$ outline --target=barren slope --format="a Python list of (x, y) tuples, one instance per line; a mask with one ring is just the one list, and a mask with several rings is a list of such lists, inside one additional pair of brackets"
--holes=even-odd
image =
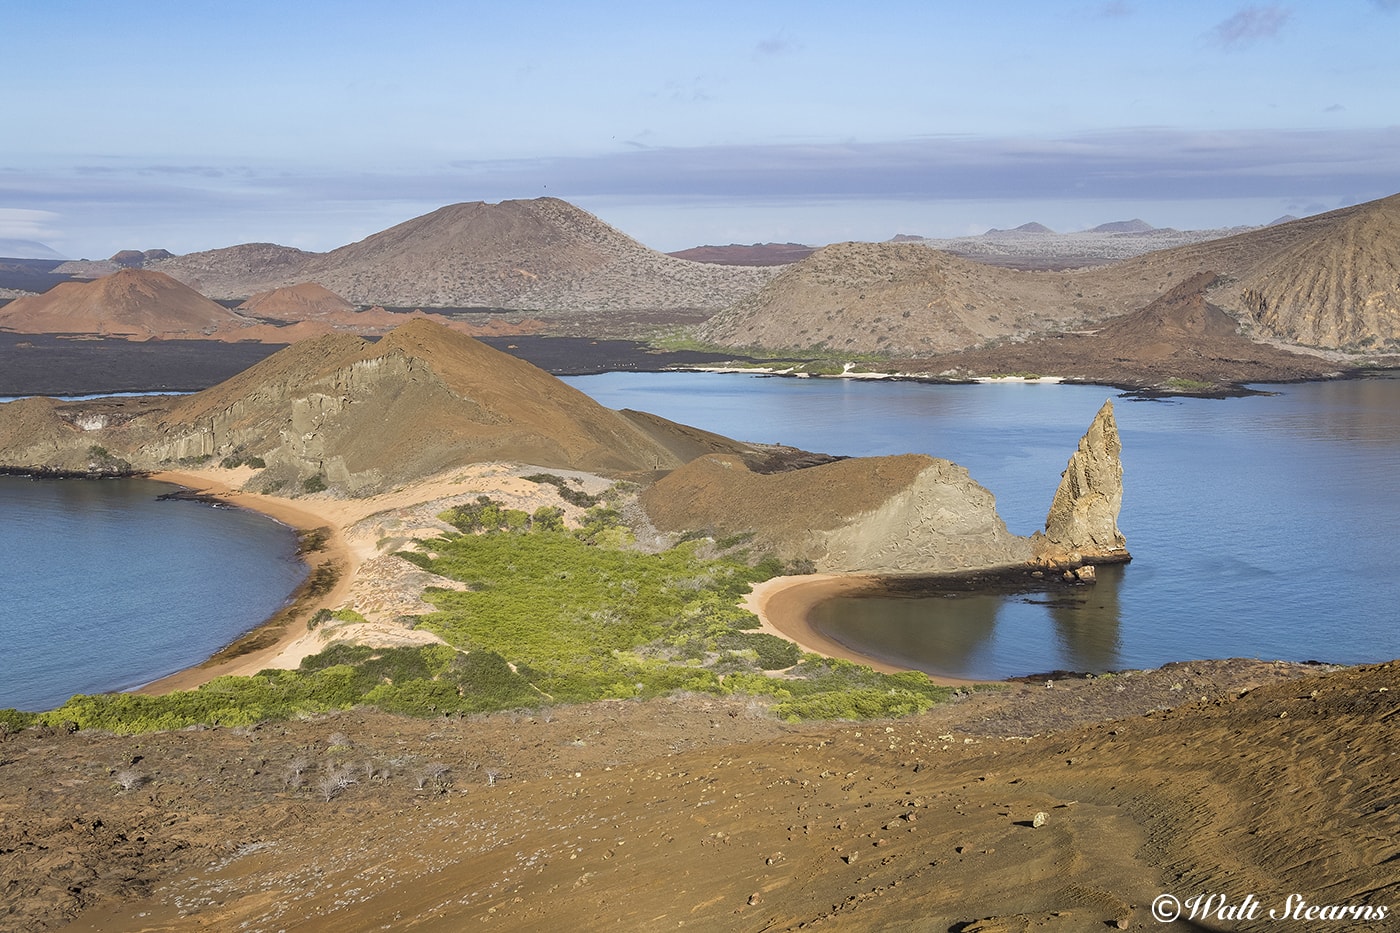
[(242, 325), (247, 321), (164, 273), (126, 269), (87, 283), (63, 283), (42, 294), (18, 299), (0, 309), (0, 328), (25, 333), (81, 333), (146, 338), (155, 336), (206, 337), (220, 328)]
[(1261, 332), (1300, 344), (1329, 348), (1372, 349), (1400, 347), (1400, 195), (1344, 212), (1333, 218), (1334, 222), (1275, 252), (1240, 276), (1239, 281), (1221, 288), (1218, 300), (1248, 316)]
[(1382, 349), (1400, 333), (1400, 194), (1389, 198), (1223, 238), (1152, 252), (1105, 266), (1057, 272), (1026, 272), (983, 265), (909, 243), (845, 244), (828, 247), (791, 266), (758, 293), (713, 317), (700, 331), (703, 338), (732, 347), (815, 348), (852, 352), (881, 351), (920, 356), (972, 347), (992, 339), (1026, 336), (1086, 326), (1140, 309), (1193, 275), (1212, 271), (1221, 277), (1210, 300), (1262, 333), (1313, 346)]
[[(1400, 695), (1400, 664), (1313, 674), (1298, 666), (1257, 662), (1189, 662), (1156, 671), (1015, 685), (895, 722), (786, 726), (735, 700), (690, 697), (458, 720), (406, 720), (366, 711), (307, 721), (135, 737), (22, 733), (5, 743), (6, 791), (0, 801), (0, 866), (6, 879), (0, 929), (70, 931), (228, 929), (367, 930), (556, 929), (877, 930), (1043, 931), (1093, 933), (1107, 929), (1264, 931), (1310, 924), (1266, 919), (1294, 893), (1308, 904), (1400, 905), (1400, 776), (1392, 743)], [(1150, 912), (1154, 897), (1213, 894), (1264, 901), (1257, 922), (1157, 923)], [(321, 773), (346, 761), (368, 763), (381, 777), (362, 780), (328, 803), (314, 792)], [(415, 785), (430, 762), (450, 768), (451, 789)], [(137, 768), (148, 783), (128, 793), (112, 787), (112, 773)], [(1386, 922), (1317, 922), (1317, 929), (1394, 929)], [(299, 758), (306, 778), (289, 779)]]
[(1025, 299), (1057, 284), (1045, 274), (999, 269), (909, 243), (843, 243), (822, 248), (806, 259), (784, 268), (779, 276), (755, 294), (711, 318), (698, 332), (703, 339), (731, 347), (807, 348), (824, 347), (835, 351), (929, 353), (971, 346), (987, 338), (1043, 329), (1076, 312), (1071, 302), (1058, 309), (1061, 317), (1045, 317), (1038, 302)]
[(298, 254), (271, 247), (237, 247), (167, 261), (159, 267), (220, 297), (244, 297), (273, 286), (313, 281), (360, 305), (377, 304), (392, 307), (479, 307), (550, 311), (592, 311), (654, 309), (718, 309), (748, 294), (772, 276), (771, 270), (690, 262), (650, 250), (577, 207), (555, 198), (490, 203), (476, 202), (450, 205), (325, 254)]
[(653, 523), (664, 532), (704, 530), (717, 538), (748, 533), (758, 545), (786, 560), (809, 560), (818, 571), (895, 573), (908, 572), (934, 573), (1017, 565), (1031, 558), (1029, 542), (1010, 534), (997, 514), (993, 495), (970, 478), (966, 470), (948, 461), (921, 455), (845, 459), (795, 470), (764, 474), (751, 471), (739, 457), (715, 455), (697, 458), (644, 490), (641, 501)]
[[(139, 469), (159, 469), (189, 458), (257, 457), (267, 465), (253, 481), (258, 488), (296, 491), (311, 478), (353, 495), (365, 494), (469, 462), (499, 460), (612, 473), (643, 473), (680, 466), (680, 453), (747, 450), (747, 446), (651, 418), (644, 424), (606, 408), (542, 370), (425, 318), (401, 326), (375, 344), (349, 335), (329, 335), (295, 344), (220, 384), (189, 397), (50, 404), (45, 409), (0, 407), (1, 465), (81, 471), (91, 470), (94, 445)], [(23, 413), (23, 431), (4, 426)], [(37, 448), (30, 436), (46, 439)]]
[(1110, 319), (1085, 332), (1042, 337), (991, 347), (898, 362), (899, 367), (949, 375), (987, 377), (1010, 374), (1029, 374), (1143, 387), (1191, 384), (1224, 387), (1240, 383), (1310, 379), (1336, 374), (1339, 367), (1334, 361), (1261, 344), (1239, 334), (1239, 322), (1206, 300), (1208, 292), (1221, 278), (1208, 272), (1192, 276), (1140, 311)]
[(269, 243), (251, 243), (187, 254), (152, 264), (151, 267), (167, 273), (205, 294), (220, 299), (245, 298), (265, 290), (302, 281), (297, 274), (317, 254)]
[(238, 305), (238, 310), (254, 316), (282, 320), (304, 320), (313, 318), (332, 317), (355, 310), (353, 305), (327, 288), (315, 283), (301, 283), (265, 291), (254, 295)]

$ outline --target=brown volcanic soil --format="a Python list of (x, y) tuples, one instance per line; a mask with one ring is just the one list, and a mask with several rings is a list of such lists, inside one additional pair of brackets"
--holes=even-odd
[(1213, 272), (1194, 275), (1140, 311), (1105, 321), (1093, 331), (1032, 339), (990, 348), (895, 362), (895, 369), (965, 376), (1038, 375), (1137, 387), (1156, 387), (1181, 379), (1203, 386), (1222, 387), (1245, 383), (1316, 379), (1335, 374), (1347, 367), (1333, 359), (1299, 353), (1256, 342), (1240, 335), (1238, 322), (1207, 300), (1208, 290), (1220, 280)]
[[(1157, 671), (1017, 684), (993, 693), (977, 692), (916, 718), (877, 723), (784, 725), (753, 703), (702, 697), (596, 704), (541, 713), (420, 721), (364, 711), (253, 728), (174, 732), (134, 737), (27, 730), (0, 743), (0, 930), (89, 930), (288, 929), (307, 930), (614, 929), (793, 930), (823, 923), (859, 930), (1053, 931), (1275, 929), (1280, 923), (1155, 923), (1148, 907), (1158, 894), (1254, 894), (1269, 908), (1298, 893), (1311, 903), (1400, 907), (1400, 773), (1392, 740), (1400, 708), (1400, 663), (1330, 672), (1278, 662), (1179, 663)], [(356, 781), (328, 801), (317, 785), (340, 765), (352, 765)], [(451, 787), (416, 786), (434, 763), (449, 767)], [(1332, 924), (1327, 929), (1393, 929), (1385, 924)]]
[(753, 291), (773, 275), (769, 270), (689, 262), (648, 249), (587, 212), (556, 198), (479, 202), (450, 205), (324, 254), (299, 254), (264, 245), (241, 246), (163, 261), (159, 268), (219, 298), (240, 298), (273, 287), (312, 280), (355, 303), (392, 306), (509, 308), (534, 313), (620, 311), (644, 309), (704, 309), (712, 312)]
[(43, 294), (17, 299), (0, 310), (0, 329), (24, 333), (59, 333), (122, 336), (144, 339), (156, 336), (192, 338), (207, 337), (217, 329), (245, 322), (241, 317), (163, 273), (128, 268), (91, 282), (61, 283)]
[(790, 266), (753, 295), (715, 315), (699, 331), (702, 338), (727, 346), (785, 348), (822, 347), (835, 352), (887, 352), (901, 356), (921, 356), (970, 348), (986, 342), (1081, 328), (1142, 309), (1191, 276), (1210, 270), (1221, 276), (1210, 296), (1214, 303), (1261, 335), (1324, 348), (1375, 351), (1400, 346), (1400, 307), (1394, 285), (1400, 270), (1400, 194), (1345, 209), (1235, 235), (1148, 253), (1103, 266), (1059, 272), (1033, 272), (995, 267), (910, 243), (836, 244)]

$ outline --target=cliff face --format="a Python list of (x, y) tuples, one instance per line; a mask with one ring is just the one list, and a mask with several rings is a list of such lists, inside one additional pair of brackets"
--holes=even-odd
[(964, 468), (945, 460), (913, 454), (903, 456), (851, 459), (775, 474), (754, 473), (736, 456), (704, 456), (669, 474), (642, 493), (642, 503), (653, 523), (662, 531), (704, 530), (719, 537), (752, 532), (756, 544), (789, 561), (807, 561), (822, 572), (934, 573), (1017, 565), (1031, 557), (1030, 542), (1009, 533), (996, 512), (993, 495), (971, 479)]
[(704, 531), (717, 537), (751, 533), (755, 544), (788, 561), (809, 562), (816, 571), (891, 574), (932, 574), (1033, 565), (1071, 570), (1070, 578), (1092, 581), (1092, 570), (1082, 565), (1129, 560), (1125, 540), (1115, 525), (1122, 499), (1121, 445), (1110, 401), (1105, 403), (1073, 453), (1049, 512), (1046, 531), (1025, 539), (1010, 533), (997, 513), (994, 496), (955, 463), (923, 455), (849, 459), (771, 474), (755, 473), (737, 456), (705, 455), (670, 473), (642, 493), (641, 503), (658, 529), (669, 532)]
[(1069, 461), (1048, 513), (1044, 534), (1035, 536), (1037, 555), (1042, 562), (1053, 565), (1077, 565), (1083, 563), (1121, 562), (1129, 559), (1125, 538), (1117, 527), (1123, 492), (1122, 482), (1121, 443), (1110, 399), (1104, 403)]
[(1338, 213), (1332, 223), (1312, 231), (1308, 236), (1267, 258), (1224, 292), (1223, 300), (1239, 308), (1264, 333), (1307, 346), (1354, 350), (1393, 349), (1400, 345), (1400, 208), (1400, 196), (1395, 196)]

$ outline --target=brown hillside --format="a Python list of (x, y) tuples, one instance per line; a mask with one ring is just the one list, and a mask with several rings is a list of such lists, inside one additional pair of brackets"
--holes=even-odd
[(672, 309), (718, 309), (753, 291), (773, 275), (770, 270), (686, 262), (649, 249), (573, 205), (555, 198), (490, 203), (474, 202), (447, 206), (326, 254), (271, 253), (263, 263), (250, 246), (183, 257), (163, 263), (160, 267), (221, 297), (243, 297), (273, 286), (313, 280), (357, 304), (378, 304), (393, 307), (485, 307), (522, 310), (581, 311)]
[(226, 383), (189, 398), (162, 419), (163, 455), (176, 460), (195, 449), (221, 456), (233, 446), (263, 457), (270, 464), (265, 482), (297, 482), (319, 472), (330, 482), (356, 492), (433, 473), (459, 463), (498, 460), (608, 472), (631, 472), (673, 468), (682, 462), (625, 418), (533, 366), (422, 317), (401, 326), (375, 344), (351, 337), (329, 337), (288, 348)]
[[(227, 339), (287, 343), (313, 336), (338, 332), (358, 334), (362, 336), (380, 335), (414, 319), (428, 317), (423, 311), (392, 312), (378, 306), (360, 310), (330, 290), (316, 283), (302, 283), (270, 290), (255, 295), (238, 305), (238, 311), (265, 321), (279, 321), (291, 326), (260, 325), (220, 334)], [(475, 324), (438, 317), (437, 322), (451, 329), (474, 336), (527, 334), (539, 331), (543, 326), (540, 321), (528, 318), (512, 322), (497, 318)]]
[(354, 306), (330, 290), (315, 283), (301, 283), (257, 293), (240, 304), (238, 310), (253, 316), (296, 321), (354, 311)]
[[(699, 331), (702, 338), (722, 345), (797, 348), (824, 347), (832, 351), (930, 353), (965, 348), (991, 338), (1040, 331), (1107, 307), (1107, 296), (1074, 297), (1085, 286), (1048, 275), (997, 268), (911, 243), (844, 243), (825, 247), (806, 259), (785, 268), (779, 276), (755, 294), (710, 319)], [(1111, 310), (1127, 311), (1120, 303)]]
[(269, 243), (251, 243), (187, 254), (151, 264), (151, 268), (165, 272), (207, 295), (221, 299), (244, 298), (278, 286), (294, 284), (305, 280), (297, 274), (317, 254)]
[(1090, 332), (1034, 338), (1019, 342), (902, 362), (901, 366), (954, 375), (988, 377), (1009, 374), (1030, 374), (1135, 386), (1171, 385), (1173, 380), (1217, 386), (1241, 383), (1319, 378), (1337, 372), (1335, 362), (1262, 344), (1239, 334), (1239, 323), (1207, 299), (1208, 290), (1220, 283), (1220, 276), (1208, 272), (1194, 275), (1139, 311), (1107, 320)]
[(1400, 347), (1400, 195), (1335, 214), (1331, 221), (1263, 260), (1223, 292), (1233, 307), (1242, 307), (1262, 332), (1300, 344), (1329, 348), (1372, 349)]
[[(297, 494), (312, 476), (348, 495), (368, 494), (466, 463), (497, 460), (613, 474), (636, 474), (675, 468), (696, 452), (747, 450), (746, 446), (652, 418), (645, 424), (606, 408), (542, 370), (424, 317), (402, 325), (375, 344), (350, 335), (328, 335), (290, 346), (213, 388), (187, 397), (69, 404), (26, 411), (23, 437), (0, 426), (0, 439), (11, 437), (12, 446), (0, 446), (0, 465), (86, 471), (94, 444), (138, 469), (163, 469), (188, 459), (260, 458), (266, 465), (252, 482), (258, 488)], [(39, 451), (27, 439), (32, 433), (53, 439)]]
[(0, 328), (25, 333), (77, 333), (135, 337), (205, 337), (219, 328), (241, 325), (247, 321), (171, 277), (159, 272), (129, 269), (86, 283), (62, 283), (44, 294), (18, 299), (0, 310)]
[(765, 474), (752, 471), (741, 457), (718, 455), (699, 457), (659, 480), (643, 492), (641, 501), (655, 527), (667, 532), (705, 531), (716, 537), (751, 533), (756, 544), (786, 560), (809, 561), (820, 572), (929, 573), (1012, 566), (1030, 558), (1029, 542), (1011, 535), (996, 512), (994, 498), (958, 465), (925, 455), (908, 455), (838, 460), (800, 469)]
[(700, 331), (703, 338), (732, 347), (816, 348), (856, 352), (887, 351), (902, 355), (923, 355), (972, 347), (990, 339), (1015, 338), (1084, 327), (1141, 309), (1193, 275), (1211, 270), (1221, 277), (1210, 297), (1221, 308), (1264, 333), (1322, 347), (1382, 348), (1400, 335), (1400, 195), (1354, 207), (1234, 235), (1153, 252), (1107, 265), (1057, 272), (1024, 272), (958, 259), (913, 243), (845, 244), (826, 248), (791, 266), (758, 293), (713, 317)]

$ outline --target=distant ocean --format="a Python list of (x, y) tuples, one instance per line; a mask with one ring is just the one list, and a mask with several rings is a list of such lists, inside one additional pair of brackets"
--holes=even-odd
[(33, 479), (0, 475), (0, 706), (34, 710), (58, 707), (73, 694), (129, 689), (198, 663), (274, 614), (306, 577), (306, 567), (296, 556), (296, 537), (292, 529), (254, 512), (156, 497), (177, 487), (145, 480)]

